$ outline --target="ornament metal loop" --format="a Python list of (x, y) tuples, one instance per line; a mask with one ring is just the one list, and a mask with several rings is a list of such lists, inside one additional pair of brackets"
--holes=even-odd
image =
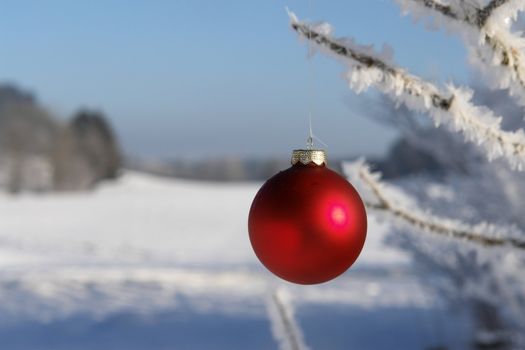
[(294, 165), (300, 162), (305, 165), (313, 162), (315, 164), (319, 166), (323, 164), (326, 165), (327, 161), (326, 152), (323, 150), (300, 149), (298, 150), (293, 150), (291, 161), (291, 164)]

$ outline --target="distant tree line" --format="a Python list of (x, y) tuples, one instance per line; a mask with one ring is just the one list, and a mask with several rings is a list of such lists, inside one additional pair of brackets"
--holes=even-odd
[(101, 111), (83, 109), (74, 114), (69, 121), (57, 119), (38, 103), (34, 96), (11, 85), (0, 85), (0, 187), (12, 193), (23, 191), (86, 190), (103, 180), (116, 178), (119, 172), (121, 161), (118, 143), (106, 117)]

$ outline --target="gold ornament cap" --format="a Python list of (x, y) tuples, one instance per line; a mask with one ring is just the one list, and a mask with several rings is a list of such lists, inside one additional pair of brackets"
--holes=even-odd
[(293, 150), (292, 154), (291, 163), (293, 165), (300, 163), (306, 165), (310, 163), (316, 164), (317, 166), (326, 165), (327, 159), (326, 153), (324, 150), (308, 149), (296, 149), (298, 150)]

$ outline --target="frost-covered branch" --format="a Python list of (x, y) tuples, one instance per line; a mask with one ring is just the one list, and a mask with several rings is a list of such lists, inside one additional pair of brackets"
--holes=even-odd
[(331, 26), (324, 24), (314, 26), (298, 21), (295, 15), (291, 13), (291, 26), (300, 36), (314, 43), (319, 49), (344, 61), (351, 68), (346, 77), (351, 87), (358, 93), (373, 85), (389, 96), (399, 104), (404, 104), (412, 110), (429, 114), (436, 124), (444, 123), (452, 129), (463, 133), (466, 139), (483, 147), (489, 159), (500, 157), (506, 158), (513, 169), (525, 170), (525, 134), (522, 129), (514, 132), (501, 130), (501, 117), (497, 117), (488, 108), (474, 105), (471, 101), (472, 91), (468, 89), (455, 87), (449, 83), (443, 91), (435, 85), (409, 73), (391, 63), (391, 54), (386, 50), (378, 55), (371, 47), (356, 44), (352, 39), (339, 39), (331, 36)]
[(448, 18), (463, 22), (482, 30), (488, 20), (497, 12), (503, 12), (510, 17), (514, 17), (517, 13), (525, 7), (525, 2), (522, 0), (492, 0), (485, 6), (480, 6), (476, 3), (464, 1), (454, 1), (449, 4), (445, 4), (436, 0), (397, 0), (407, 11), (410, 7), (410, 3), (435, 11)]
[(277, 289), (272, 292), (267, 301), (268, 311), (272, 325), (272, 332), (279, 344), (281, 350), (306, 350), (308, 349), (303, 339), (302, 333), (294, 318), (294, 312), (288, 296), (283, 289)]
[[(516, 17), (517, 13), (525, 8), (525, 1), (521, 0), (492, 0), (485, 6), (477, 9), (477, 19), (476, 23), (479, 28), (482, 28), (487, 22), (489, 18), (493, 17), (495, 12), (503, 12), (505, 16), (512, 17)], [(465, 3), (462, 0), (461, 3)]]
[(451, 7), (450, 5), (443, 4), (439, 2), (431, 0), (410, 0), (408, 1), (413, 1), (418, 4), (432, 10), (434, 10), (438, 12), (444, 16), (454, 19), (458, 19), (458, 16)]
[(447, 5), (435, 0), (397, 0), (405, 11), (413, 13), (416, 18), (424, 14), (428, 14), (434, 17), (440, 17), (442, 25), (459, 33), (465, 40), (470, 49), (472, 61), (483, 71), (490, 76), (490, 80), (495, 87), (508, 89), (513, 94), (517, 96), (520, 104), (525, 105), (525, 40), (519, 35), (522, 33), (514, 33), (510, 31), (510, 18), (516, 18), (519, 11), (525, 10), (525, 0), (492, 0), (485, 6), (469, 1), (454, 1)]
[[(371, 209), (386, 212), (400, 220), (424, 231), (452, 238), (461, 239), (488, 247), (496, 247), (507, 246), (525, 250), (525, 240), (520, 238), (520, 234), (517, 230), (507, 229), (497, 226), (484, 223), (472, 226), (458, 221), (447, 218), (439, 217), (427, 212), (423, 212), (414, 208), (406, 208), (399, 204), (402, 200), (397, 200), (389, 197), (385, 190), (386, 185), (381, 182), (379, 174), (370, 172), (368, 166), (360, 162), (352, 166), (357, 167), (356, 176), (358, 181), (373, 195), (373, 199), (365, 200), (366, 206)], [(350, 176), (353, 170), (346, 168)]]

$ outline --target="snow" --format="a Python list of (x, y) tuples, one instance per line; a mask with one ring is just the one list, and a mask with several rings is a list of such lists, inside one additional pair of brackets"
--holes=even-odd
[[(418, 349), (428, 345), (443, 344), (445, 337), (420, 337), (421, 332), (432, 332), (435, 327), (419, 324), (417, 317), (444, 318), (439, 323), (448, 335), (447, 340), (456, 344), (466, 340), (464, 314), (449, 315), (445, 323), (444, 301), (434, 295), (414, 272), (413, 263), (406, 253), (386, 245), (383, 241), (386, 231), (385, 225), (371, 219), (367, 241), (362, 255), (354, 267), (335, 281), (318, 286), (297, 286), (278, 280), (259, 264), (249, 244), (246, 221), (250, 204), (261, 183), (210, 183), (168, 179), (127, 171), (117, 182), (108, 183), (91, 193), (0, 195), (0, 342), (2, 349), (93, 349), (125, 348), (132, 349), (177, 348), (252, 349), (277, 347), (271, 329), (279, 326), (268, 317), (268, 294), (283, 289), (289, 304), (294, 306), (298, 326), (307, 325), (303, 330), (305, 342), (309, 348), (346, 349), (354, 340), (361, 346), (374, 344), (375, 348), (388, 348), (394, 342), (406, 349)], [(373, 334), (393, 326), (380, 340)], [(368, 320), (366, 328), (356, 319), (357, 315)], [(347, 331), (331, 328), (335, 321)], [(398, 316), (407, 322), (393, 322)]]

